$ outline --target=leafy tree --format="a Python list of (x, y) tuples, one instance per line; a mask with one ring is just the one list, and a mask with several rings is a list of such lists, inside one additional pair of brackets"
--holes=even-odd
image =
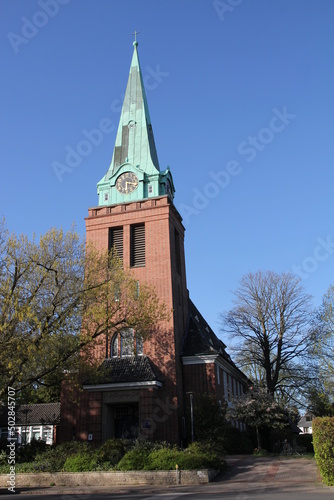
[(334, 286), (332, 285), (324, 296), (317, 316), (316, 327), (317, 334), (313, 345), (311, 351), (317, 362), (318, 370), (318, 375), (322, 383), (324, 389), (328, 392), (330, 397), (334, 398), (334, 325)]
[(316, 416), (323, 417), (327, 416), (334, 417), (334, 404), (332, 394), (329, 394), (326, 388), (319, 383), (317, 386), (310, 387), (308, 395), (308, 406), (310, 411)]
[(310, 332), (310, 324), (312, 316), (310, 297), (304, 291), (300, 284), (300, 280), (291, 274), (277, 274), (271, 271), (265, 272), (258, 271), (244, 276), (234, 294), (235, 307), (222, 316), (222, 332), (229, 332), (235, 343), (234, 349), (240, 366), (260, 387), (264, 387), (270, 395), (279, 394), (287, 399), (294, 399), (304, 386), (309, 375), (305, 365), (306, 355), (314, 340)]
[(35, 237), (31, 241), (25, 236), (9, 235), (3, 220), (0, 225), (0, 401), (6, 394), (8, 386), (13, 387), (18, 391), (29, 391), (33, 386), (54, 384), (63, 377), (64, 370), (74, 370), (85, 360), (95, 358), (100, 361), (105, 355), (105, 337), (123, 328), (134, 328), (145, 340), (152, 332), (155, 324), (168, 317), (165, 305), (160, 302), (153, 289), (143, 284), (138, 289), (138, 283), (130, 273), (123, 270), (114, 251), (102, 253), (93, 248), (87, 248), (73, 229), (65, 234), (62, 230), (51, 229), (37, 241)]
[(248, 393), (233, 399), (227, 410), (226, 418), (230, 420), (242, 421), (251, 427), (256, 428), (257, 446), (260, 451), (261, 447), (260, 430), (266, 428), (281, 428), (285, 426), (286, 422), (286, 414), (285, 409), (280, 406), (274, 399), (272, 395), (267, 393), (266, 390), (260, 388), (256, 389), (252, 388)]

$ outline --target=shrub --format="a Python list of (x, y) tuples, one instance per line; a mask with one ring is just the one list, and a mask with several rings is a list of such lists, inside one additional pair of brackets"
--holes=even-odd
[(213, 468), (218, 469), (224, 467), (224, 462), (218, 454), (209, 449), (208, 445), (200, 443), (194, 443), (188, 447), (185, 451), (181, 451), (177, 447), (173, 447), (157, 443), (145, 443), (147, 444), (138, 445), (124, 455), (116, 468), (126, 471), (133, 470), (174, 470), (177, 464), (180, 469), (190, 469)]
[(64, 467), (64, 472), (83, 472), (95, 470), (97, 465), (95, 460), (93, 456), (89, 453), (78, 453), (80, 454), (73, 455), (67, 458)]
[(107, 462), (110, 465), (115, 466), (122, 459), (125, 454), (133, 445), (132, 441), (129, 441), (117, 439), (110, 439), (104, 443), (96, 450), (95, 455), (96, 460), (98, 464), (102, 464)]
[(147, 465), (149, 459), (148, 459), (150, 451), (144, 449), (138, 448), (134, 448), (126, 453), (120, 461), (116, 467), (120, 470), (126, 471), (135, 470), (144, 470)]
[(41, 440), (32, 439), (31, 442), (25, 445), (18, 448), (17, 455), (17, 462), (29, 462), (33, 461), (38, 454), (45, 452), (48, 447), (48, 446), (45, 441)]
[(173, 470), (180, 461), (180, 457), (183, 453), (176, 448), (163, 448), (151, 451), (149, 454), (147, 462), (145, 465), (145, 470)]
[(216, 450), (209, 444), (204, 443), (200, 442), (194, 442), (183, 452), (179, 466), (182, 469), (189, 469), (208, 468), (221, 469), (224, 467), (225, 463), (223, 459), (223, 455)]
[(90, 454), (91, 450), (89, 445), (85, 442), (72, 441), (60, 445), (56, 445), (47, 450), (45, 453), (38, 454), (35, 459), (35, 467), (40, 469), (44, 471), (51, 472), (62, 471), (67, 458), (76, 454)]
[(334, 486), (334, 417), (315, 418), (312, 423), (313, 431), (313, 443), (316, 461), (324, 483), (330, 486)]

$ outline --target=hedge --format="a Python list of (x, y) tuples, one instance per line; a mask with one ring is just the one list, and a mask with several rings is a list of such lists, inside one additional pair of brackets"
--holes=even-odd
[(317, 417), (312, 421), (313, 433), (313, 446), (314, 448), (316, 461), (324, 483), (330, 486), (334, 486), (334, 417), (325, 417), (321, 418)]

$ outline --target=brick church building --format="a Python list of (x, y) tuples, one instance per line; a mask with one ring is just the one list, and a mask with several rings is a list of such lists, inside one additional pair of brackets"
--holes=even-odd
[(158, 295), (173, 312), (169, 320), (159, 325), (159, 335), (143, 342), (135, 342), (135, 332), (131, 330), (121, 331), (108, 341), (105, 359), (101, 359), (101, 378), (84, 384), (78, 401), (72, 401), (69, 387), (65, 384), (61, 399), (60, 430), (60, 441), (75, 439), (88, 440), (99, 443), (113, 437), (122, 438), (140, 437), (152, 440), (164, 440), (178, 444), (191, 439), (190, 407), (198, 394), (214, 394), (218, 402), (228, 401), (231, 396), (243, 394), (248, 379), (236, 366), (226, 352), (224, 343), (219, 340), (190, 299), (187, 288), (184, 246), (184, 228), (181, 217), (173, 202), (175, 190), (170, 168), (160, 169), (137, 51), (138, 42), (136, 40), (111, 164), (107, 172), (97, 185), (98, 205), (89, 209), (86, 224), (87, 243), (92, 243), (100, 250), (115, 247), (125, 269), (130, 269), (138, 281), (153, 286)]

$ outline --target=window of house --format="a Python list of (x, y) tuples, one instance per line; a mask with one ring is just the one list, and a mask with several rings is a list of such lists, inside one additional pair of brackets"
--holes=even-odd
[(40, 426), (32, 427), (31, 438), (31, 439), (40, 440), (41, 438), (41, 428)]
[(220, 369), (218, 365), (217, 368), (217, 384), (220, 385)]
[(46, 443), (50, 445), (53, 444), (53, 426), (51, 425), (44, 425), (42, 428), (42, 438)]
[(108, 246), (109, 252), (111, 249), (115, 249), (118, 257), (123, 263), (123, 227), (120, 227), (116, 228), (109, 228), (109, 237)]
[(138, 267), (145, 266), (145, 224), (140, 224), (138, 225), (132, 225), (130, 232), (130, 263), (131, 267)]

